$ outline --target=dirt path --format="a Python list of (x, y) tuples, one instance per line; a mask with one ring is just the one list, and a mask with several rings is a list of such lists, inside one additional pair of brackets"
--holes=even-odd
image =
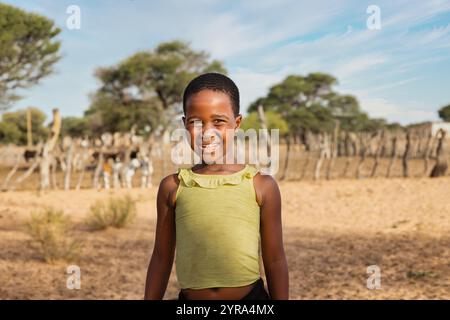
[[(289, 264), (292, 299), (356, 299), (375, 298), (450, 299), (450, 177), (438, 179), (399, 179), (337, 180), (318, 182), (285, 182), (280, 184), (283, 200), (283, 217), (285, 244)], [(74, 191), (51, 191), (41, 195), (28, 191), (0, 193), (0, 299), (85, 299), (142, 299), (146, 270), (152, 249), (156, 216), (155, 205), (156, 188), (147, 190), (134, 189), (132, 196), (138, 199), (138, 218), (128, 229), (96, 232), (86, 231), (83, 222), (90, 204), (97, 199), (109, 197), (109, 192), (88, 190)], [(82, 290), (70, 290), (66, 288), (66, 268), (69, 263), (46, 264), (37, 255), (33, 243), (23, 230), (23, 224), (30, 212), (46, 206), (53, 206), (63, 210), (71, 216), (76, 225), (75, 236), (83, 238), (84, 246), (82, 258), (79, 264), (82, 274)], [(370, 265), (379, 265), (381, 272), (381, 289), (369, 290), (366, 286), (367, 275), (366, 268)], [(165, 298), (170, 299), (175, 298), (178, 290), (174, 269)]]

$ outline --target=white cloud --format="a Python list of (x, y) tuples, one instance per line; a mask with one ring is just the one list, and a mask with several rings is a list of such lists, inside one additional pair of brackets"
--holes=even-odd
[(383, 10), (383, 6), (381, 6), (382, 24), (382, 28), (393, 28), (398, 27), (403, 29), (407, 29), (415, 25), (428, 21), (435, 16), (450, 11), (450, 2), (447, 0), (438, 0), (416, 1), (402, 0), (404, 1), (393, 1), (387, 5), (391, 12), (395, 12), (395, 14), (389, 14)]
[(413, 101), (407, 101), (400, 104), (395, 103), (384, 98), (375, 98), (360, 96), (360, 101), (364, 110), (368, 112), (371, 117), (381, 117), (387, 119), (392, 122), (397, 122), (404, 124), (427, 121), (430, 120), (437, 120), (437, 113), (434, 111), (429, 111), (425, 106)]
[(399, 81), (393, 82), (389, 82), (383, 81), (383, 84), (379, 86), (373, 87), (371, 87), (365, 90), (363, 90), (363, 93), (366, 94), (377, 92), (389, 89), (397, 88), (398, 87), (403, 86), (417, 80), (421, 79), (421, 77), (411, 77), (413, 78), (404, 79)]
[(366, 55), (353, 58), (334, 68), (334, 74), (340, 79), (345, 79), (355, 74), (372, 69), (374, 67), (384, 63), (388, 60), (386, 56), (381, 54), (369, 54), (371, 55)]
[(282, 80), (285, 75), (285, 70), (277, 73), (269, 72), (270, 73), (257, 72), (247, 69), (242, 68), (238, 68), (230, 73), (230, 77), (235, 81), (238, 87), (240, 92), (241, 104), (241, 113), (246, 114), (246, 109), (256, 98), (261, 97), (266, 95), (269, 88), (274, 84)]
[(260, 37), (252, 37), (255, 31), (255, 27), (248, 24), (244, 24), (240, 23), (238, 18), (234, 15), (229, 13), (225, 13), (217, 16), (209, 22), (205, 23), (205, 27), (191, 33), (192, 40), (194, 45), (204, 49), (211, 53), (215, 57), (222, 59), (224, 59), (239, 52), (258, 47), (263, 44), (263, 39)]
[[(186, 31), (186, 37), (192, 39), (194, 45), (211, 52), (219, 58), (230, 58), (239, 54), (245, 54), (251, 50), (263, 50), (280, 42), (316, 31), (329, 22), (344, 9), (335, 6), (333, 1), (311, 2), (301, 2), (293, 0), (286, 0), (282, 1), (250, 1), (244, 2), (229, 11), (203, 16), (198, 19), (194, 16), (187, 25)], [(261, 51), (250, 51), (250, 55), (261, 54)], [(197, 24), (201, 20), (201, 25)]]

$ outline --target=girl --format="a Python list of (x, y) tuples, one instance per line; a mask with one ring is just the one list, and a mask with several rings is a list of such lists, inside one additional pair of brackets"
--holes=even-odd
[[(190, 82), (185, 90), (183, 98), (183, 122), (191, 138), (191, 147), (202, 159), (202, 163), (188, 169), (178, 169), (178, 173), (167, 176), (161, 181), (157, 197), (157, 223), (154, 247), (148, 270), (144, 299), (163, 299), (172, 268), (176, 246), (176, 273), (181, 289), (178, 295), (178, 300), (217, 299), (225, 300), (276, 299), (288, 299), (289, 280), (282, 235), (280, 191), (276, 182), (271, 176), (260, 174), (254, 166), (239, 164), (227, 164), (223, 155), (227, 155), (227, 130), (239, 129), (242, 117), (239, 113), (239, 91), (233, 81), (224, 75), (216, 73), (208, 73), (199, 76)], [(259, 240), (269, 292), (264, 289), (264, 282), (260, 275), (259, 265)], [(206, 137), (205, 132), (217, 132)], [(202, 125), (199, 131), (197, 125)]]

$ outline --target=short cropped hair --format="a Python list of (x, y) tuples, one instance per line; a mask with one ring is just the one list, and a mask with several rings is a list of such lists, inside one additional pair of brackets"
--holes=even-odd
[(196, 77), (189, 83), (185, 89), (183, 96), (183, 111), (186, 115), (186, 104), (189, 97), (203, 90), (210, 90), (223, 92), (229, 96), (234, 114), (236, 117), (239, 113), (240, 109), (240, 103), (239, 92), (238, 88), (234, 82), (228, 77), (222, 74), (218, 73), (206, 73)]

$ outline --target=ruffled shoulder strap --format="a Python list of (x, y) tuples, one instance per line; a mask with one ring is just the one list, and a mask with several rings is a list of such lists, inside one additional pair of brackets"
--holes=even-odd
[(177, 172), (180, 183), (182, 182), (184, 186), (189, 187), (193, 187), (197, 186), (205, 188), (215, 188), (219, 186), (227, 184), (236, 185), (240, 184), (244, 179), (251, 179), (258, 173), (259, 169), (254, 166), (247, 164), (244, 169), (234, 173), (226, 175), (210, 174), (200, 174), (193, 172), (191, 168), (179, 168)]

